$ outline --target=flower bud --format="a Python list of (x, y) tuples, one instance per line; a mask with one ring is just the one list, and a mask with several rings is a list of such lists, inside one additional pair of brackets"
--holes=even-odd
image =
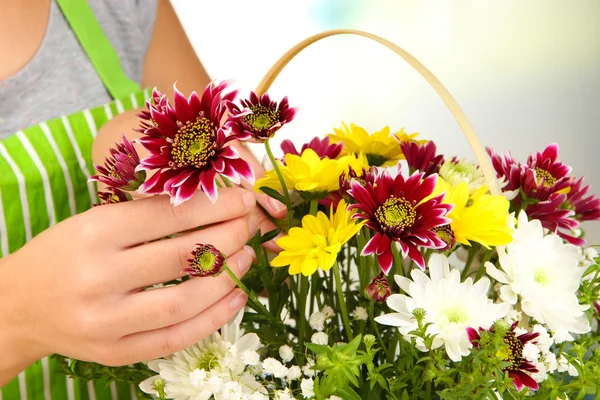
[(371, 300), (375, 302), (385, 302), (390, 295), (391, 291), (389, 284), (382, 271), (367, 287), (365, 290), (365, 296)]
[(208, 244), (197, 244), (196, 249), (192, 253), (193, 258), (188, 259), (190, 266), (183, 271), (186, 272), (191, 276), (200, 277), (211, 276), (215, 276), (220, 274), (225, 263), (225, 258), (223, 254), (213, 246)]
[(368, 348), (372, 347), (376, 342), (376, 339), (374, 335), (370, 334), (366, 334), (363, 338), (363, 342), (366, 346)]

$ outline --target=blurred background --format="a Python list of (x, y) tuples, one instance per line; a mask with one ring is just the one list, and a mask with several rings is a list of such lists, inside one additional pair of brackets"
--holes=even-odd
[[(252, 90), (272, 64), (287, 50), (302, 39), (320, 31), (338, 28), (360, 29), (379, 35), (403, 47), (433, 72), (458, 101), (485, 145), (502, 152), (510, 150), (517, 159), (525, 161), (528, 154), (554, 142), (560, 143), (561, 159), (573, 167), (573, 175), (586, 177), (596, 195), (600, 195), (600, 0), (582, 0), (567, 2), (560, 0), (505, 0), (501, 1), (449, 0), (228, 0), (210, 1), (172, 0), (197, 53), (212, 77), (219, 79), (235, 78), (237, 86), (245, 90)], [(473, 159), (473, 155), (456, 122), (432, 88), (401, 59), (387, 48), (363, 38), (345, 35), (324, 39), (300, 54), (281, 74), (270, 91), (275, 97), (289, 96), (291, 105), (301, 109), (297, 119), (277, 134), (275, 142), (288, 138), (300, 145), (315, 136), (329, 133), (343, 121), (356, 123), (370, 131), (389, 125), (394, 132), (405, 126), (406, 132), (421, 132), (420, 137), (435, 140), (443, 153)], [(586, 227), (589, 244), (600, 244), (600, 222)]]

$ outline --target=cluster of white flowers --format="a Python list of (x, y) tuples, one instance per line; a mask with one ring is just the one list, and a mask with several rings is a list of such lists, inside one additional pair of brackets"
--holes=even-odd
[(469, 162), (464, 159), (456, 163), (454, 160), (448, 160), (440, 167), (439, 174), (445, 181), (454, 186), (462, 182), (468, 183), (470, 193), (476, 192), (485, 182), (485, 178), (481, 169), (475, 163)]
[(254, 333), (246, 334), (239, 327), (243, 314), (241, 311), (236, 318), (222, 328), (220, 332), (216, 332), (189, 348), (166, 357), (151, 361), (147, 366), (158, 374), (140, 383), (141, 390), (149, 394), (158, 395), (161, 390), (169, 398), (175, 398), (181, 400), (200, 400), (213, 398), (217, 400), (255, 400), (268, 399), (267, 389), (258, 382), (255, 375), (249, 369), (261, 362), (257, 351), (261, 346), (258, 336)]
[[(428, 263), (430, 275), (414, 268), (411, 273), (413, 280), (400, 276), (395, 277), (397, 283), (407, 295), (395, 294), (388, 298), (387, 305), (396, 312), (375, 318), (378, 323), (399, 327), (400, 333), (410, 341), (411, 333), (419, 328), (414, 313), (415, 309), (425, 310), (423, 324), (429, 323), (426, 334), (435, 335), (432, 347), (437, 348), (444, 346), (450, 359), (454, 361), (460, 361), (462, 357), (468, 355), (472, 346), (466, 331), (466, 327), (480, 327), (489, 328), (496, 320), (506, 317), (510, 307), (508, 303), (494, 304), (488, 297), (490, 282), (486, 277), (474, 283), (470, 277), (461, 283), (460, 271), (450, 267), (447, 257), (439, 254), (432, 254)], [(416, 347), (422, 351), (427, 351), (422, 340), (417, 340)]]
[(511, 304), (520, 303), (523, 313), (548, 326), (554, 333), (556, 343), (573, 340), (572, 333), (584, 334), (590, 331), (591, 327), (585, 313), (588, 306), (580, 305), (577, 294), (581, 280), (586, 268), (580, 265), (582, 258), (578, 247), (564, 243), (560, 237), (552, 233), (546, 235), (539, 220), (528, 221), (526, 214), (522, 211), (518, 218), (518, 228), (513, 242), (504, 249), (498, 248), (501, 270), (496, 268), (492, 263), (486, 263), (486, 273), (504, 285), (500, 289), (501, 299)]

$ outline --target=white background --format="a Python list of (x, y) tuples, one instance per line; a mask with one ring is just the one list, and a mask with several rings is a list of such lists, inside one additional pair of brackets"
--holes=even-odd
[[(456, 98), (485, 144), (501, 152), (510, 149), (514, 156), (524, 162), (528, 154), (554, 141), (560, 144), (561, 158), (572, 167), (576, 176), (585, 176), (595, 194), (600, 194), (599, 154), (600, 140), (600, 0), (581, 0), (570, 2), (555, 0), (452, 1), (448, 0), (395, 1), (391, 0), (172, 0), (198, 54), (212, 78), (235, 79), (238, 86), (246, 90), (253, 89), (274, 61), (297, 42), (319, 31), (337, 28), (361, 29), (383, 36), (409, 51), (436, 75)], [(423, 138), (435, 140), (443, 153), (473, 159), (470, 148), (448, 110), (427, 83), (402, 60), (386, 48), (362, 38), (344, 36), (326, 39), (310, 48), (293, 61), (275, 83), (270, 93), (277, 97), (288, 95), (292, 105), (302, 109), (297, 119), (278, 134), (276, 142), (290, 138), (300, 145), (314, 136), (328, 133), (343, 120), (376, 130), (388, 125), (395, 131), (405, 126), (407, 132), (420, 131)], [(600, 223), (592, 223), (588, 230), (588, 243), (600, 244)]]

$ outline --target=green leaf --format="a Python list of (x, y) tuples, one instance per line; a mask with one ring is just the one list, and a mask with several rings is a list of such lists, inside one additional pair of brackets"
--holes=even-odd
[(347, 344), (343, 346), (342, 353), (349, 356), (354, 355), (355, 355), (362, 340), (362, 335), (359, 335)]
[(260, 243), (262, 244), (271, 240), (275, 238), (281, 231), (281, 229), (280, 228), (276, 228), (264, 234), (260, 239)]
[(264, 186), (259, 188), (259, 190), (268, 195), (268, 196), (277, 200), (284, 204), (285, 204), (285, 199), (283, 195), (277, 191), (269, 187)]
[(361, 398), (352, 388), (348, 387), (343, 387), (345, 388), (338, 389), (336, 393), (346, 400), (362, 400)]
[(315, 353), (317, 354), (321, 354), (325, 353), (328, 349), (328, 346), (324, 345), (320, 345), (312, 343), (305, 343), (305, 346)]

